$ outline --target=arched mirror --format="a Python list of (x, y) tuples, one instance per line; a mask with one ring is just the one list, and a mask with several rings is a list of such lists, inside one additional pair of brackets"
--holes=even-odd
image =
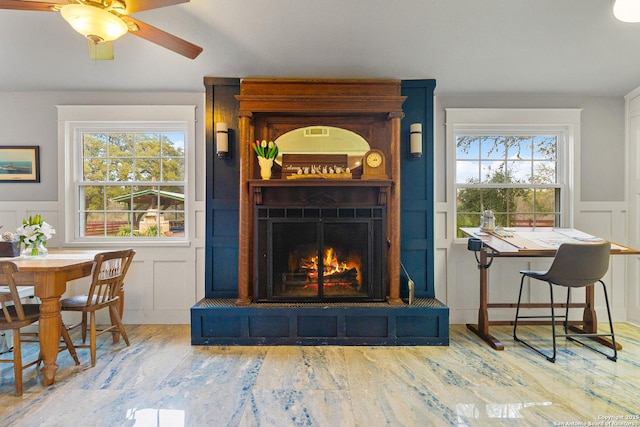
[(363, 156), (370, 148), (368, 142), (362, 137), (356, 133), (346, 129), (328, 126), (310, 126), (293, 130), (286, 133), (277, 138), (274, 142), (278, 145), (279, 152), (278, 156), (275, 160), (277, 164), (282, 165), (282, 154), (346, 154), (348, 157), (348, 164), (349, 168), (353, 169), (360, 166)]

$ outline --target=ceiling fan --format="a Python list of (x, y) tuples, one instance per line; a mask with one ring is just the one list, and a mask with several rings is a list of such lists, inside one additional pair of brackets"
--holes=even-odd
[(53, 12), (59, 12), (68, 23), (78, 32), (87, 38), (90, 57), (94, 59), (113, 59), (112, 41), (128, 33), (142, 38), (194, 60), (202, 52), (202, 48), (178, 37), (129, 16), (132, 13), (190, 2), (187, 0), (65, 0), (61, 3), (24, 0), (0, 0), (0, 9)]

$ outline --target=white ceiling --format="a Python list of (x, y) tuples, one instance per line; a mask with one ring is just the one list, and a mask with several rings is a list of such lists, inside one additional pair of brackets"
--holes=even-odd
[(0, 10), (0, 91), (85, 90), (181, 91), (204, 92), (203, 77), (307, 77), (437, 79), (436, 94), (512, 93), (605, 95), (622, 96), (640, 85), (640, 24), (621, 23), (613, 18), (609, 0), (193, 0), (189, 3), (134, 14), (136, 18), (203, 47), (204, 51), (197, 59), (191, 60), (132, 35), (127, 35), (114, 42), (115, 61), (93, 61), (88, 58), (86, 43), (57, 13)]

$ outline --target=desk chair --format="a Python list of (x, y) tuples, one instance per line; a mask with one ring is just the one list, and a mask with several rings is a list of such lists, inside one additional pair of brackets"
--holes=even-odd
[[(547, 272), (535, 271), (521, 271), (522, 276), (521, 281), (513, 333), (514, 340), (523, 344), (545, 357), (551, 362), (555, 362), (556, 356), (556, 337), (564, 337), (604, 355), (609, 359), (615, 362), (617, 358), (617, 351), (608, 297), (606, 287), (602, 279), (609, 267), (610, 249), (610, 243), (604, 242), (593, 244), (563, 244), (559, 247), (551, 266)], [(601, 283), (604, 294), (609, 322), (610, 332), (605, 334), (591, 333), (568, 333), (568, 317), (571, 289), (594, 285), (596, 281)], [(535, 280), (549, 283), (551, 316), (520, 316), (520, 306), (525, 276)], [(551, 319), (553, 342), (553, 355), (548, 355), (532, 345), (517, 337), (518, 320), (526, 318), (531, 319)], [(554, 312), (553, 285), (563, 286), (567, 288), (567, 295), (566, 310), (564, 316), (556, 316)], [(590, 338), (603, 336), (611, 338), (613, 345), (613, 355), (609, 355), (601, 350), (578, 339), (576, 337)], [(556, 317), (563, 319), (564, 334), (556, 334)]]
[[(90, 348), (91, 364), (94, 368), (96, 360), (96, 337), (110, 331), (113, 335), (113, 341), (117, 342), (117, 333), (121, 334), (127, 346), (131, 344), (121, 320), (121, 300), (123, 293), (123, 286), (125, 277), (135, 253), (131, 248), (126, 250), (103, 252), (96, 254), (94, 258), (94, 264), (90, 288), (87, 294), (64, 299), (61, 300), (61, 311), (73, 311), (82, 313), (81, 321), (66, 328), (70, 330), (78, 327), (82, 328), (82, 344), (76, 344), (75, 348)], [(95, 315), (96, 311), (108, 308), (111, 319), (111, 326), (97, 331)], [(89, 344), (85, 344), (87, 331), (87, 314), (89, 314), (90, 339)]]
[[(13, 348), (6, 350), (0, 354), (4, 354), (13, 351), (13, 359), (1, 359), (0, 363), (13, 363), (16, 391), (17, 396), (22, 396), (23, 392), (23, 384), (22, 371), (27, 368), (34, 365), (38, 365), (42, 359), (40, 354), (37, 360), (24, 364), (22, 362), (21, 345), (21, 336), (20, 329), (26, 326), (33, 324), (39, 320), (39, 304), (22, 304), (21, 300), (21, 296), (16, 285), (15, 276), (18, 271), (17, 265), (12, 262), (4, 261), (0, 263), (0, 283), (9, 289), (5, 292), (0, 292), (0, 304), (2, 308), (3, 316), (0, 316), (0, 331), (13, 330)], [(74, 360), (77, 366), (79, 363), (76, 353), (68, 333), (61, 323), (61, 333), (66, 345), (59, 350), (68, 349)]]

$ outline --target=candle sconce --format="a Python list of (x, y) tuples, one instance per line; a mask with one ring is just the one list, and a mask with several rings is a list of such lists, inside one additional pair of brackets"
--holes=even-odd
[(423, 143), (422, 138), (422, 123), (414, 123), (410, 125), (410, 158), (418, 158), (422, 157), (422, 147)]
[(231, 157), (229, 150), (229, 132), (227, 124), (228, 123), (220, 122), (216, 124), (216, 154), (218, 158), (223, 159), (227, 159)]

